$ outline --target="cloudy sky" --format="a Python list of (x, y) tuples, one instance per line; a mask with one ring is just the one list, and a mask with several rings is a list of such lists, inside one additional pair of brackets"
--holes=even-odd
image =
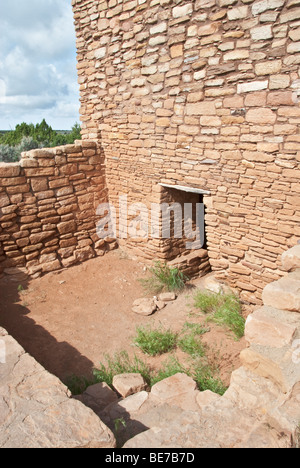
[(79, 87), (77, 83), (75, 39), (75, 32), (72, 13), (71, 0), (0, 0), (0, 130), (7, 130), (14, 129), (17, 124), (23, 122), (36, 124), (44, 118), (55, 129), (71, 129), (75, 122), (79, 122)]

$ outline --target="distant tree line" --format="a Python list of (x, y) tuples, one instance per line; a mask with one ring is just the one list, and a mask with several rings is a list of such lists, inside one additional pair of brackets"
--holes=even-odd
[(36, 125), (32, 124), (22, 123), (16, 126), (15, 130), (7, 132), (0, 132), (0, 162), (15, 162), (19, 160), (22, 152), (44, 147), (54, 147), (74, 143), (75, 140), (81, 140), (80, 126), (77, 122), (75, 124), (70, 132), (58, 132), (53, 130), (44, 119), (41, 123)]

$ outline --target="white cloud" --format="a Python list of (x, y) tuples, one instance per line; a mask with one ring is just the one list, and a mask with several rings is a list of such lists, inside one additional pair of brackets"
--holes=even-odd
[(76, 66), (75, 33), (71, 4), (70, 0), (9, 0), (0, 0), (0, 129), (8, 129), (23, 121), (37, 122), (44, 118), (56, 129), (69, 128), (79, 119), (79, 97)]

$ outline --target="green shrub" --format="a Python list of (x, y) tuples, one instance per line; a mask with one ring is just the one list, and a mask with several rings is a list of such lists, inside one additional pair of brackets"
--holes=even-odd
[(19, 160), (19, 155), (18, 151), (13, 147), (8, 146), (10, 145), (0, 144), (0, 162), (5, 162), (9, 163), (16, 162)]
[(161, 327), (157, 329), (154, 329), (150, 326), (146, 327), (137, 327), (137, 335), (134, 341), (135, 345), (139, 347), (144, 353), (152, 356), (159, 355), (170, 351), (175, 348), (177, 339), (177, 335), (170, 330), (165, 330)]
[(242, 310), (239, 298), (233, 293), (226, 294), (218, 293), (213, 293), (205, 291), (199, 291), (195, 297), (194, 305), (204, 313), (208, 315), (208, 320), (213, 322), (220, 326), (224, 326), (233, 332), (236, 338), (239, 339), (244, 335), (245, 325), (245, 320), (241, 313)]
[(174, 292), (183, 290), (188, 279), (178, 268), (169, 267), (166, 263), (162, 263), (158, 261), (155, 264), (155, 266), (149, 269), (151, 276), (150, 278), (139, 280), (147, 292), (151, 293), (156, 294), (160, 293), (164, 291), (170, 292)]
[(70, 132), (56, 132), (48, 125), (44, 119), (41, 123), (36, 125), (23, 123), (16, 126), (16, 129), (8, 132), (0, 133), (0, 162), (17, 162), (21, 157), (21, 153), (25, 151), (29, 151), (33, 149), (45, 147), (53, 147), (62, 145), (71, 144), (76, 140), (81, 140), (81, 128), (79, 124), (75, 123)]

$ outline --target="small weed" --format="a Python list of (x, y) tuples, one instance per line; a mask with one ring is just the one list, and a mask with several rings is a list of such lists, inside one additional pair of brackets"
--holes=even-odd
[(188, 354), (193, 357), (203, 357), (205, 354), (205, 347), (200, 339), (202, 335), (209, 331), (209, 329), (205, 328), (200, 324), (186, 322), (183, 327), (180, 339), (178, 341), (178, 345), (180, 349)]
[(166, 263), (156, 262), (154, 267), (150, 268), (151, 277), (146, 279), (141, 279), (140, 281), (145, 290), (150, 293), (154, 294), (158, 294), (164, 291), (171, 292), (180, 291), (184, 289), (186, 283), (189, 279), (177, 268), (173, 268), (169, 267)]
[(118, 418), (114, 420), (114, 428), (116, 433), (119, 432), (120, 427), (122, 426), (126, 428), (126, 422), (123, 417), (119, 418)]
[(113, 377), (120, 374), (127, 373), (140, 373), (144, 378), (148, 385), (151, 379), (150, 374), (150, 369), (148, 365), (136, 356), (131, 360), (127, 352), (123, 351), (116, 354), (112, 357), (108, 355), (105, 356), (106, 361), (106, 365), (101, 363), (99, 368), (94, 369), (93, 372), (96, 382), (106, 382), (112, 388)]
[(201, 324), (193, 323), (189, 322), (185, 322), (183, 329), (183, 332), (191, 331), (194, 335), (202, 335), (210, 331), (210, 329), (208, 328), (203, 327), (203, 325)]
[(295, 439), (293, 443), (293, 448), (295, 448), (299, 449), (300, 447), (300, 424), (299, 422), (296, 432)]
[(207, 364), (203, 364), (200, 360), (194, 363), (193, 371), (191, 376), (196, 382), (200, 391), (209, 390), (220, 395), (223, 395), (227, 389), (221, 380), (217, 375), (216, 371), (212, 369), (212, 367)]
[(205, 348), (202, 342), (201, 341), (200, 337), (192, 333), (188, 333), (184, 335), (183, 335), (181, 339), (179, 340), (178, 345), (182, 351), (192, 356), (199, 356), (203, 357), (205, 354)]
[(180, 363), (176, 357), (172, 356), (163, 364), (163, 367), (156, 372), (152, 373), (151, 380), (151, 387), (160, 381), (172, 376), (178, 373), (188, 373), (188, 370)]
[(88, 387), (96, 383), (95, 379), (82, 376), (71, 375), (65, 379), (65, 384), (73, 395), (79, 395), (83, 393)]
[(17, 291), (19, 292), (23, 292), (24, 291), (24, 287), (20, 284), (21, 285), (18, 285)]
[(137, 327), (137, 336), (134, 341), (135, 345), (139, 347), (144, 353), (153, 356), (163, 354), (168, 352), (175, 348), (177, 339), (177, 335), (170, 330), (165, 330), (161, 327), (157, 329), (153, 329), (149, 326), (150, 327)]
[(209, 314), (214, 312), (218, 307), (220, 303), (220, 295), (206, 291), (198, 291), (195, 296), (194, 304), (196, 308), (200, 309), (204, 314)]
[(224, 326), (230, 329), (238, 340), (244, 335), (245, 324), (245, 320), (241, 314), (241, 304), (238, 297), (233, 294), (229, 294), (215, 293), (199, 291), (196, 295), (194, 304), (196, 308), (201, 309), (203, 313), (209, 315), (207, 320), (213, 322), (220, 326)]

